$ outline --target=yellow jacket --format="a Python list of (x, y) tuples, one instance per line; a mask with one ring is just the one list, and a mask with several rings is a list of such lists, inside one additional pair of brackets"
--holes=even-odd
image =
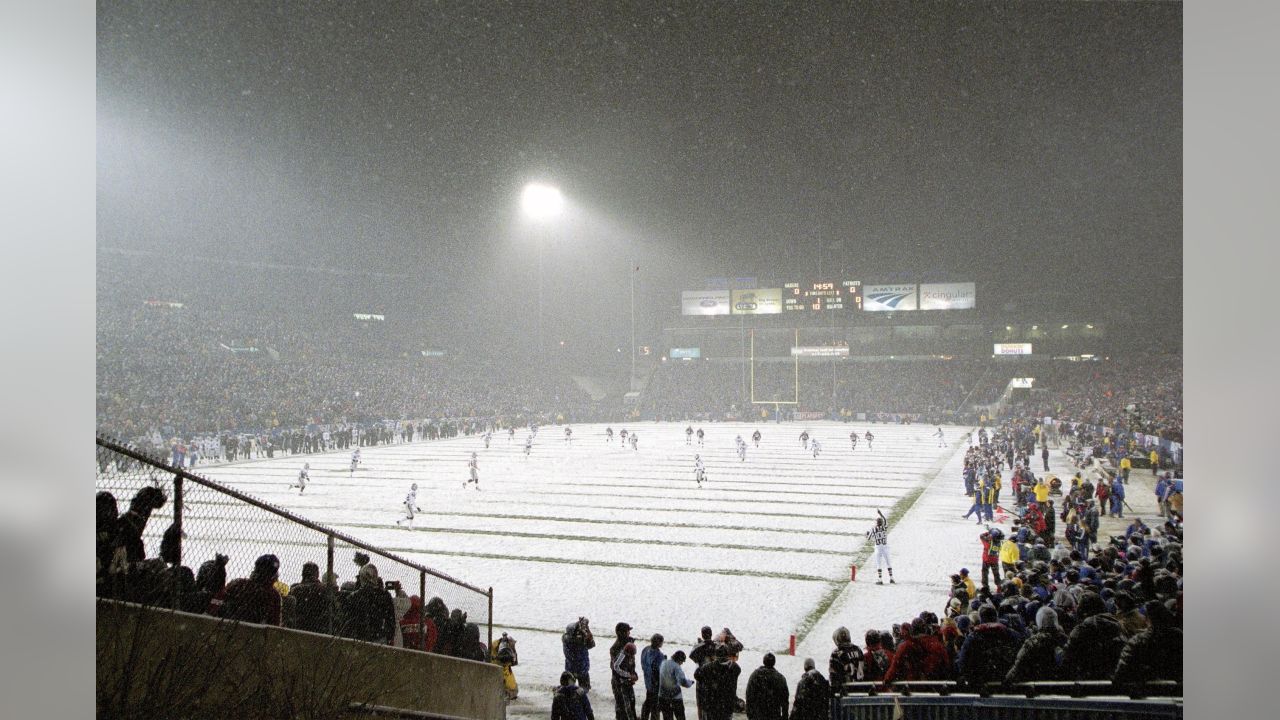
[(1120, 469), (1131, 469), (1132, 465), (1130, 458), (1126, 456), (1120, 460)]
[(1049, 492), (1048, 484), (1041, 481), (1034, 486), (1034, 491), (1036, 499), (1038, 503), (1043, 503), (1048, 500)]
[(1000, 563), (1013, 565), (1020, 561), (1020, 551), (1016, 543), (1011, 539), (1006, 539), (999, 550)]
[(976, 598), (976, 586), (973, 580), (966, 575), (962, 578), (970, 599)]

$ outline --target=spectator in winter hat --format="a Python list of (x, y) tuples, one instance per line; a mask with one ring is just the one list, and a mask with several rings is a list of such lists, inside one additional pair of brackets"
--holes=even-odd
[(551, 720), (594, 720), (594, 715), (586, 690), (577, 686), (574, 674), (566, 670), (560, 677), (560, 686), (554, 691), (551, 715)]
[(741, 671), (740, 667), (730, 659), (729, 650), (726, 646), (721, 645), (716, 648), (714, 661), (706, 663), (694, 671), (695, 682), (705, 687), (700, 708), (706, 720), (730, 720), (736, 704), (736, 684)]
[(645, 681), (646, 696), (641, 711), (640, 720), (655, 720), (660, 712), (658, 706), (659, 674), (660, 667), (666, 656), (661, 650), (665, 641), (663, 635), (654, 633), (651, 638), (650, 644), (641, 652), (640, 659), (641, 674)]
[(981, 622), (970, 630), (957, 659), (958, 680), (972, 687), (981, 687), (985, 682), (1002, 682), (1012, 665), (1018, 646), (1017, 639), (1004, 624), (998, 622), (997, 608), (984, 604), (979, 611)]
[(633, 642), (627, 642), (611, 663), (611, 683), (615, 704), (615, 713), (617, 720), (636, 720), (634, 687), (639, 678), (636, 668), (636, 658), (637, 648)]
[[(438, 636), (438, 630), (434, 621), (429, 617), (425, 616), (420, 596), (414, 595), (409, 598), (409, 608), (399, 621), (399, 625), (405, 648), (422, 651), (430, 652), (434, 649)], [(419, 622), (422, 626), (421, 633), (419, 629)]]
[(864, 655), (864, 680), (881, 682), (890, 665), (892, 657), (883, 647), (881, 643), (881, 634), (875, 630), (868, 630), (864, 637), (865, 642)]
[(804, 672), (798, 682), (790, 720), (828, 720), (830, 716), (830, 700), (831, 692), (829, 682), (817, 669), (813, 658), (806, 658), (803, 664)]
[(682, 688), (690, 687), (695, 683), (686, 677), (681, 666), (686, 658), (685, 653), (678, 649), (671, 657), (663, 661), (659, 667), (659, 707), (663, 720), (684, 720), (684, 705), (682, 695)]
[(124, 561), (130, 563), (137, 562), (145, 559), (146, 555), (142, 537), (152, 513), (164, 506), (167, 499), (163, 491), (153, 486), (148, 486), (138, 490), (130, 504), (130, 509), (117, 521), (115, 546), (124, 550)]
[(832, 687), (838, 692), (846, 683), (863, 681), (865, 672), (865, 665), (862, 650), (853, 643), (849, 629), (840, 626), (833, 634), (833, 641), (835, 645), (829, 660), (829, 681)]
[(746, 712), (748, 720), (787, 720), (790, 693), (784, 676), (774, 668), (777, 658), (771, 653), (765, 653), (761, 667), (754, 671), (749, 678), (745, 692)]
[(1113, 674), (1124, 646), (1124, 641), (1120, 625), (1114, 615), (1106, 612), (1105, 604), (1097, 594), (1087, 591), (1081, 598), (1077, 612), (1078, 623), (1069, 636), (1068, 642), (1063, 651), (1061, 669), (1064, 677), (1083, 680), (1108, 680)]
[(1127, 592), (1119, 592), (1114, 595), (1114, 599), (1116, 611), (1116, 618), (1120, 625), (1123, 637), (1130, 638), (1147, 629), (1150, 625), (1148, 619), (1138, 610), (1136, 602), (1131, 594)]
[(302, 580), (290, 587), (290, 597), (294, 598), (296, 606), (296, 629), (312, 632), (330, 634), (336, 630), (337, 612), (337, 601), (333, 586), (320, 582), (318, 565), (313, 562), (305, 562), (302, 567)]
[(1057, 680), (1060, 676), (1057, 658), (1068, 638), (1059, 625), (1057, 612), (1052, 607), (1041, 607), (1035, 615), (1036, 631), (1023, 643), (1011, 668), (1005, 678), (1010, 683)]
[(282, 625), (282, 598), (273, 585), (278, 578), (279, 560), (274, 554), (267, 554), (258, 558), (249, 577), (234, 580), (210, 601), (209, 614), (231, 620), (261, 624)]
[(397, 622), (392, 596), (383, 586), (377, 567), (371, 563), (362, 565), (357, 575), (357, 588), (347, 599), (343, 607), (343, 635), (353, 639), (382, 644), (393, 644)]
[(1181, 682), (1183, 678), (1183, 632), (1176, 627), (1174, 614), (1160, 602), (1154, 600), (1146, 603), (1143, 608), (1150, 623), (1150, 627), (1131, 638), (1125, 646), (1117, 665), (1113, 679), (1115, 683), (1142, 682), (1156, 680), (1171, 680)]

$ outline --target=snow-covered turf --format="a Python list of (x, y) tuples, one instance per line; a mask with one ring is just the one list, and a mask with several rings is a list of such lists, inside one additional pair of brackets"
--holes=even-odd
[[(479, 436), (362, 449), (363, 465), (352, 477), (347, 452), (257, 460), (197, 469), (201, 474), (473, 584), (494, 589), (495, 632), (506, 629), (519, 640), (521, 697), (509, 710), (515, 715), (543, 713), (563, 665), (559, 633), (580, 615), (590, 618), (597, 637), (592, 673), (598, 712), (609, 712), (607, 652), (616, 622), (626, 620), (643, 641), (656, 631), (665, 635), (667, 653), (691, 647), (701, 626), (729, 627), (744, 644), (742, 688), (766, 651), (778, 654), (778, 667), (794, 687), (803, 657), (812, 655), (824, 669), (833, 628), (845, 624), (858, 636), (869, 627), (886, 628), (927, 608), (941, 613), (951, 572), (966, 564), (977, 570), (977, 528), (958, 519), (967, 507), (959, 481), (966, 428), (945, 427), (947, 446), (940, 448), (931, 427), (812, 422), (762, 425), (707, 423), (705, 446), (686, 445), (683, 423), (640, 423), (624, 426), (639, 433), (639, 451), (605, 441), (604, 425), (575, 425), (572, 444), (565, 444), (562, 426), (542, 427), (529, 458), (523, 452), (524, 430), (512, 441), (496, 433), (488, 450)], [(865, 536), (879, 510), (901, 513), (918, 495), (919, 501), (892, 524), (889, 538), (898, 584), (875, 586), (874, 567), (860, 567), (857, 583), (849, 583), (849, 563), (866, 559)], [(418, 483), (421, 512), (412, 528), (396, 526), (410, 482)], [(304, 462), (310, 462), (312, 480), (303, 496), (288, 488)], [(471, 452), (477, 452), (481, 490), (463, 487)], [(801, 446), (798, 436), (805, 428), (823, 444), (819, 458)], [(863, 439), (853, 452), (847, 435), (854, 429), (875, 434), (874, 450)], [(695, 452), (706, 462), (708, 482), (698, 488), (693, 475)], [(739, 434), (750, 443), (745, 462), (737, 458), (734, 439)], [(795, 658), (783, 656), (791, 634), (803, 635)], [(260, 546), (249, 535), (234, 552), (250, 553)], [(281, 578), (295, 582), (299, 569), (286, 566)], [(758, 450), (749, 442), (756, 428), (765, 435)], [(187, 557), (203, 558), (193, 537)], [(228, 552), (225, 534), (218, 549)]]

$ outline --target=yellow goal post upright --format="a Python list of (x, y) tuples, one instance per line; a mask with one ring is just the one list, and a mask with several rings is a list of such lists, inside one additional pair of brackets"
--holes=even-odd
[[(781, 405), (798, 405), (799, 356), (792, 353), (793, 365), (793, 400), (780, 400), (776, 399), (766, 400), (756, 398), (754, 380), (755, 359), (754, 346), (754, 327), (749, 331), (750, 345), (750, 353), (749, 357), (750, 369), (750, 396), (752, 405), (773, 405), (775, 410), (775, 419), (777, 418)], [(794, 332), (794, 347), (799, 345), (798, 328)]]

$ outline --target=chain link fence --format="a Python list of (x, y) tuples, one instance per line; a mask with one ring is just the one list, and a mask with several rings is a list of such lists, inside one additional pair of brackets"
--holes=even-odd
[[(410, 610), (410, 595), (422, 598), (423, 609), (416, 627), (433, 652), (461, 656), (474, 652), (473, 640), (485, 643), (485, 651), (492, 643), (492, 589), (483, 590), (309, 520), (247, 494), (170, 465), (135, 448), (103, 437), (97, 438), (97, 489), (100, 515), (112, 505), (122, 518), (145, 487), (163, 492), (163, 501), (141, 528), (142, 557), (121, 567), (122, 552), (105, 558), (100, 546), (98, 595), (198, 613), (206, 611), (210, 597), (204, 578), (206, 569), (217, 576), (217, 565), (225, 563), (225, 580), (249, 576), (259, 555), (274, 554), (278, 559), (284, 625), (333, 634), (348, 634), (342, 606), (344, 598), (355, 589), (361, 565), (370, 563), (394, 598), (397, 623)], [(305, 563), (315, 563), (321, 579), (332, 587), (337, 601), (326, 628), (297, 626), (296, 603), (289, 600), (287, 588), (302, 580)], [(157, 581), (139, 583), (149, 572)], [(403, 645), (400, 629), (396, 630), (396, 645)], [(431, 619), (436, 631), (434, 637), (425, 620)]]

